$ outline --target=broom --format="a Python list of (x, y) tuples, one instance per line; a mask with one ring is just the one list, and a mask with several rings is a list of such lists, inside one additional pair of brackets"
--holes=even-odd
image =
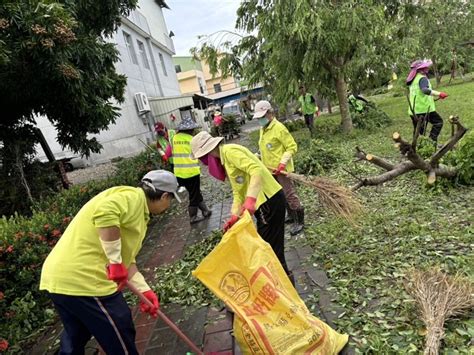
[[(308, 177), (303, 175), (281, 171), (281, 174), (287, 177), (291, 180), (309, 187), (313, 189), (318, 196), (320, 201), (324, 208), (345, 219), (351, 224), (355, 224), (354, 218), (361, 210), (361, 206), (355, 197), (354, 193), (350, 190), (340, 185), (336, 182), (328, 178), (310, 176)], [(275, 169), (267, 167), (270, 171), (274, 171)]]
[(474, 284), (469, 280), (459, 274), (453, 277), (444, 273), (438, 268), (432, 268), (426, 271), (412, 270), (407, 277), (407, 283), (405, 287), (407, 291), (416, 301), (420, 309), (421, 317), (426, 327), (427, 332), (425, 342), (424, 355), (438, 355), (441, 342), (445, 334), (444, 329), (444, 324), (447, 319), (464, 313), (474, 307)]

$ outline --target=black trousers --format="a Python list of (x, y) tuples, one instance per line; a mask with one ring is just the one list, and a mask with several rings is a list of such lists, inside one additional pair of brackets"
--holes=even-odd
[(286, 263), (284, 251), (285, 250), (284, 243), (284, 236), (286, 205), (286, 200), (282, 189), (280, 190), (257, 209), (255, 216), (257, 220), (257, 230), (259, 234), (265, 241), (269, 243), (279, 260), (285, 271), (289, 275), (290, 273)]
[(200, 175), (198, 175), (188, 178), (183, 178), (177, 177), (178, 184), (185, 187), (189, 194), (189, 207), (198, 207), (201, 202), (203, 201), (203, 197), (200, 188)]
[(426, 115), (426, 121), (422, 123), (420, 130), (420, 134), (422, 135), (424, 134), (427, 123), (432, 123), (432, 128), (429, 136), (432, 140), (436, 142), (441, 131), (443, 126), (443, 120), (439, 114), (435, 111), (428, 114), (429, 115), (423, 114), (417, 114), (416, 117), (412, 115), (411, 118), (415, 133), (418, 120), (424, 120)]
[(84, 354), (86, 343), (94, 336), (106, 354), (120, 355), (122, 354), (139, 355), (135, 345), (135, 329), (130, 310), (121, 292), (117, 292), (111, 295), (102, 297), (73, 296), (58, 294), (49, 294), (62, 321), (64, 328), (61, 338), (59, 355), (64, 355), (68, 354), (75, 355)]

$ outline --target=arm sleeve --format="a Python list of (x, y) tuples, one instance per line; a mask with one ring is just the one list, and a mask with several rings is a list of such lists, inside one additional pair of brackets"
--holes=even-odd
[(168, 144), (166, 148), (165, 155), (168, 159), (169, 158), (172, 156), (172, 149), (170, 144)]
[(423, 77), (419, 82), (419, 86), (422, 92), (427, 95), (431, 95), (431, 90), (429, 87), (429, 82), (427, 78), (425, 77)]
[(294, 139), (293, 137), (284, 125), (280, 132), (279, 140), (280, 140), (285, 150), (280, 160), (280, 163), (286, 165), (291, 158), (296, 154), (297, 150), (297, 144)]
[(123, 223), (129, 209), (129, 205), (128, 200), (125, 194), (117, 193), (111, 195), (107, 198), (103, 200), (101, 204), (97, 206), (92, 216), (92, 222), (96, 228), (102, 228), (115, 226), (120, 228), (121, 223)]

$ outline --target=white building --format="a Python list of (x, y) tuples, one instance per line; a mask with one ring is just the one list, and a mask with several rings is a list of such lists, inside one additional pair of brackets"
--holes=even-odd
[[(92, 154), (88, 161), (89, 165), (105, 162), (115, 157), (125, 157), (134, 155), (144, 149), (143, 142), (150, 142), (154, 137), (153, 128), (156, 121), (162, 118), (166, 120), (167, 112), (156, 116), (150, 113), (139, 114), (135, 100), (135, 94), (142, 93), (151, 98), (157, 98), (170, 97), (177, 107), (173, 113), (178, 115), (178, 123), (180, 113), (179, 108), (185, 106), (189, 109), (193, 102), (191, 97), (182, 97), (178, 101), (175, 97), (180, 95), (179, 83), (174, 68), (172, 57), (175, 53), (173, 41), (170, 37), (163, 15), (163, 8), (168, 8), (164, 0), (139, 0), (137, 9), (126, 18), (122, 18), (122, 24), (114, 35), (106, 40), (115, 43), (120, 53), (120, 61), (116, 63), (116, 71), (127, 76), (127, 85), (125, 95), (125, 101), (121, 106), (121, 115), (114, 124), (96, 136), (103, 148), (100, 154)], [(42, 117), (38, 120), (38, 126), (43, 132), (53, 152), (57, 158), (73, 155), (63, 151), (56, 140), (56, 131), (46, 118)]]

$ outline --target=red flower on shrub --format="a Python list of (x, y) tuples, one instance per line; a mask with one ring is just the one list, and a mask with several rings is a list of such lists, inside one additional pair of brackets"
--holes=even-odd
[(0, 300), (3, 300), (4, 298), (4, 293), (0, 291)]
[(9, 319), (14, 317), (16, 313), (13, 311), (8, 311), (6, 312), (5, 313), (5, 318)]
[(68, 216), (66, 217), (64, 217), (63, 220), (63, 224), (68, 224), (71, 220), (72, 218)]
[(7, 340), (3, 339), (1, 339), (0, 342), (0, 352), (3, 352), (7, 350), (9, 346), (9, 344)]
[(14, 249), (13, 245), (9, 245), (5, 251), (7, 252), (5, 253), (11, 253), (15, 250)]
[(59, 238), (62, 234), (60, 230), (58, 229), (54, 229), (52, 232), (52, 236), (56, 238)]
[(39, 238), (38, 239), (43, 242), (47, 241), (47, 238), (45, 236), (41, 235), (37, 237)]
[(45, 230), (49, 230), (50, 226), (49, 224), (45, 224), (44, 227)]

